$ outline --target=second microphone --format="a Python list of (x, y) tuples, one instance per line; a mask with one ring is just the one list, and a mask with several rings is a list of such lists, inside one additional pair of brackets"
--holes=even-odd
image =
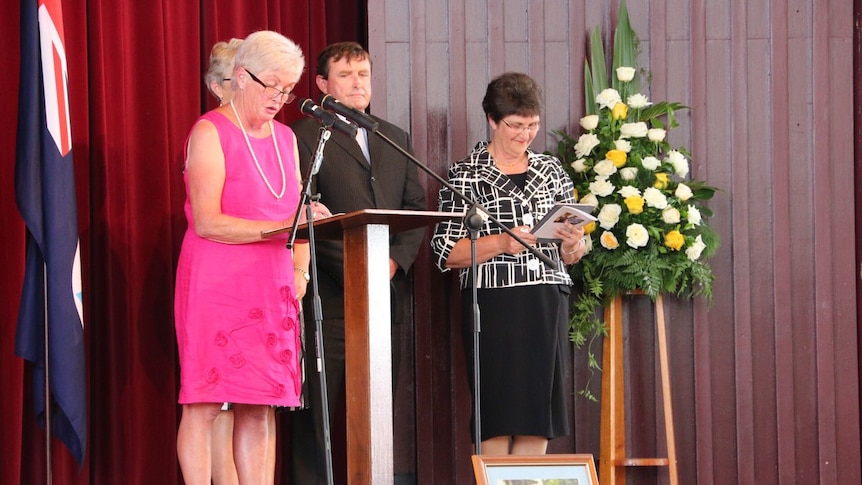
[(357, 127), (340, 119), (339, 117), (321, 108), (310, 99), (305, 98), (300, 101), (299, 107), (302, 113), (314, 118), (318, 120), (324, 126), (328, 128), (330, 127), (352, 138), (356, 136)]

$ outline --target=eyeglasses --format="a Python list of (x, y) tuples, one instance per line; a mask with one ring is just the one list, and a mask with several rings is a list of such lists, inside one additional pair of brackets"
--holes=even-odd
[[(267, 85), (251, 72), (246, 69), (244, 69), (254, 81), (265, 88), (264, 93), (271, 96), (274, 101), (288, 104), (292, 102), (296, 97), (292, 92), (280, 90), (273, 86)], [(273, 90), (275, 94), (272, 94)]]
[(512, 124), (503, 119), (499, 120), (508, 127), (518, 133), (531, 132), (537, 132), (540, 127), (540, 123), (536, 122), (525, 125), (519, 123), (517, 124)]

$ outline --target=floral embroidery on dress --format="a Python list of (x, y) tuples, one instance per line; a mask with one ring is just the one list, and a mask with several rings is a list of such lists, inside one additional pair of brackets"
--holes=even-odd
[(246, 360), (244, 356), (241, 354), (235, 354), (229, 357), (232, 366), (236, 368), (240, 368), (244, 366), (246, 364)]
[(219, 382), (221, 378), (221, 373), (219, 369), (215, 367), (210, 369), (206, 376), (206, 382), (210, 384), (214, 384)]
[(214, 341), (217, 346), (220, 347), (225, 347), (229, 344), (229, 339), (226, 334), (222, 331), (218, 331), (216, 334)]
[(256, 320), (262, 319), (263, 317), (263, 310), (259, 308), (256, 307), (249, 310), (248, 314), (248, 318)]

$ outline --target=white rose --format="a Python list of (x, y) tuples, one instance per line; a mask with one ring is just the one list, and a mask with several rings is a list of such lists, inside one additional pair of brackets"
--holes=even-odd
[(642, 166), (646, 169), (653, 171), (659, 167), (661, 163), (657, 158), (652, 156), (649, 156), (642, 159)]
[(597, 163), (596, 163), (593, 169), (597, 175), (605, 178), (617, 172), (617, 168), (610, 159), (605, 159)]
[(587, 169), (584, 158), (579, 158), (571, 163), (570, 165), (575, 172), (580, 173), (584, 172)]
[(672, 149), (668, 154), (667, 160), (674, 168), (675, 173), (680, 177), (686, 177), (689, 171), (689, 167), (688, 162), (684, 155), (678, 151)]
[(619, 217), (622, 211), (621, 205), (615, 204), (605, 204), (602, 208), (597, 216), (599, 224), (603, 229), (609, 230), (613, 228), (619, 220)]
[(632, 108), (637, 109), (641, 109), (646, 107), (652, 104), (645, 95), (639, 93), (631, 95), (627, 98), (627, 104)]
[(583, 254), (588, 254), (592, 251), (593, 247), (593, 242), (591, 236), (592, 235), (586, 235), (584, 236), (585, 244), (585, 253)]
[(626, 241), (627, 245), (633, 248), (645, 247), (649, 240), (649, 235), (646, 229), (643, 225), (636, 223), (628, 226), (626, 230), (626, 235), (627, 239)]
[(693, 192), (686, 184), (680, 183), (677, 187), (675, 191), (674, 195), (682, 201), (685, 201), (689, 199), (693, 196)]
[(623, 180), (630, 181), (635, 179), (637, 175), (637, 168), (633, 167), (625, 167), (620, 170), (621, 176)]
[(636, 72), (636, 69), (632, 67), (621, 66), (616, 69), (616, 74), (619, 81), (624, 82), (628, 82), (632, 81)]
[(587, 194), (580, 198), (579, 203), (581, 204), (590, 205), (595, 207), (599, 204), (598, 200), (595, 195), (591, 193), (587, 193)]
[(659, 190), (653, 187), (650, 187), (644, 190), (643, 198), (649, 207), (653, 207), (659, 209), (663, 209), (667, 207), (667, 197)]
[(647, 126), (645, 122), (637, 122), (633, 123), (625, 123), (620, 126), (620, 138), (642, 138), (648, 135), (648, 130)]
[(584, 157), (590, 154), (593, 148), (594, 148), (600, 144), (598, 137), (595, 134), (590, 133), (586, 134), (582, 134), (579, 138), (578, 141), (574, 147), (575, 153), (579, 158)]
[(701, 255), (706, 246), (702, 240), (702, 236), (698, 235), (695, 241), (691, 246), (686, 249), (686, 255), (690, 261), (694, 261), (700, 258)]
[(670, 224), (676, 224), (680, 222), (681, 216), (679, 210), (673, 207), (666, 207), (662, 212), (662, 218), (665, 223)]
[(701, 212), (694, 206), (689, 204), (687, 214), (688, 212), (688, 222), (694, 225), (699, 225), (702, 221)]
[(622, 101), (620, 95), (616, 90), (611, 88), (607, 88), (602, 91), (597, 95), (595, 100), (597, 104), (599, 104), (601, 108), (612, 109), (618, 103)]
[(631, 143), (626, 140), (622, 139), (619, 139), (614, 142), (615, 146), (616, 149), (622, 151), (628, 154), (631, 150)]
[(599, 115), (588, 115), (581, 118), (579, 122), (581, 127), (586, 130), (590, 131), (595, 129), (598, 125), (599, 121)]
[(589, 184), (590, 192), (599, 197), (604, 197), (610, 195), (614, 190), (614, 186), (606, 179), (601, 177), (597, 177), (595, 181)]
[(631, 196), (640, 196), (641, 194), (639, 189), (630, 185), (626, 185), (621, 188), (617, 191), (624, 199)]
[(665, 129), (657, 128), (652, 128), (647, 131), (647, 136), (650, 141), (657, 143), (663, 141), (665, 138), (667, 133)]

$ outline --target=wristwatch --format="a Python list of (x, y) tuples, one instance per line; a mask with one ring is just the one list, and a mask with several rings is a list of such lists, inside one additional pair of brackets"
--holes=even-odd
[(294, 271), (297, 272), (301, 273), (305, 280), (308, 282), (310, 281), (310, 277), (309, 273), (305, 270), (301, 268), (297, 267), (294, 267)]

